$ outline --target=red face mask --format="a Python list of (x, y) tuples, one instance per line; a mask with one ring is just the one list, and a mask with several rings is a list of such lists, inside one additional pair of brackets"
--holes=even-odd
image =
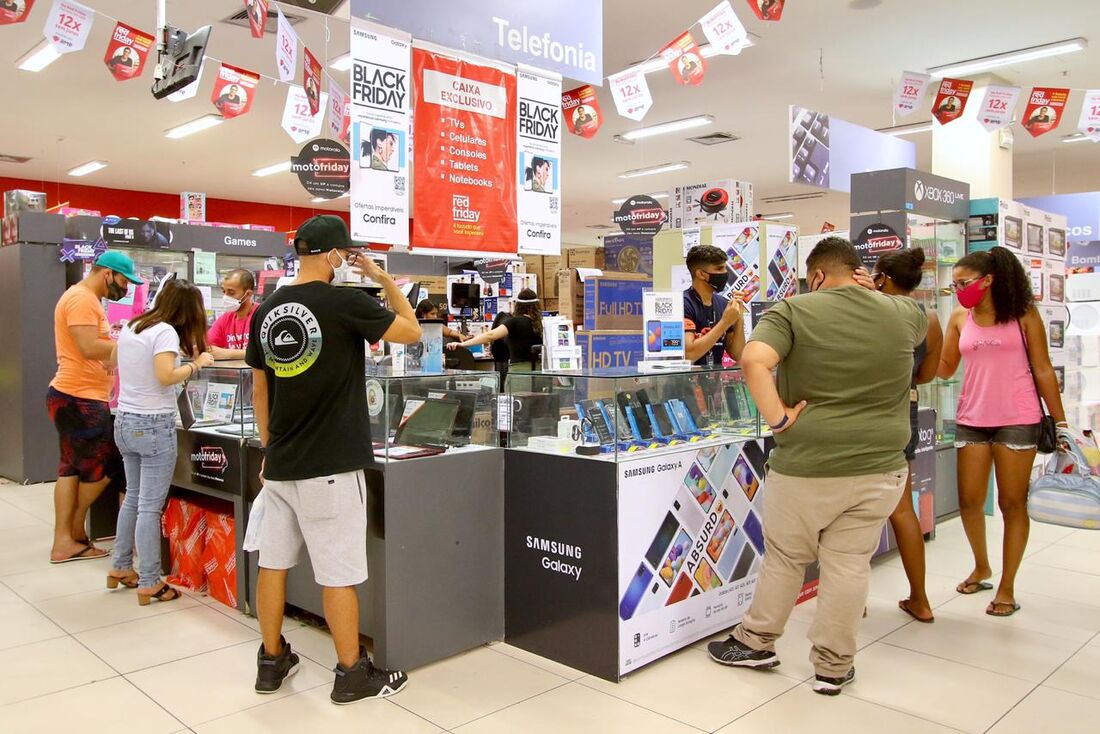
[(985, 289), (982, 288), (982, 281), (978, 280), (963, 288), (956, 291), (956, 296), (961, 306), (967, 309), (973, 309), (982, 301), (985, 295)]

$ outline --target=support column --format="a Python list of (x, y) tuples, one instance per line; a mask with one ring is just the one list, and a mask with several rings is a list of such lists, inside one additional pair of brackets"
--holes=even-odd
[[(1011, 127), (989, 132), (976, 119), (988, 85), (1010, 85), (1007, 81), (993, 75), (984, 75), (976, 79), (964, 113), (960, 118), (946, 125), (933, 121), (932, 173), (970, 183), (972, 200), (991, 197), (1012, 198), (1013, 182)], [(1001, 145), (1002, 134), (1007, 136), (1007, 148)], [(1022, 110), (1025, 101), (1022, 97), (1016, 111)]]

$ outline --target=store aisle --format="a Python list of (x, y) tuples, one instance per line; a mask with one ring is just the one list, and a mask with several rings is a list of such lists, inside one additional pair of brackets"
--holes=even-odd
[[(857, 682), (836, 699), (817, 696), (808, 688), (807, 633), (814, 602), (798, 609), (780, 649), (783, 665), (769, 674), (722, 669), (708, 661), (701, 643), (639, 672), (618, 686), (498, 643), (413, 672), (409, 688), (393, 699), (337, 708), (328, 702), (334, 656), (326, 634), (288, 619), (285, 633), (303, 657), (302, 668), (280, 694), (260, 698), (251, 689), (258, 635), (254, 621), (199, 595), (140, 609), (130, 592), (107, 593), (103, 588), (108, 562), (94, 561), (51, 566), (47, 563), (52, 515), (52, 485), (0, 485), (0, 732), (162, 733), (192, 731), (201, 733), (298, 732), (330, 725), (389, 734), (649, 733), (860, 732), (1095, 732), (1095, 711), (1100, 705), (1100, 534), (1034, 525), (1029, 553), (1019, 580), (1021, 613), (1010, 619), (991, 619), (982, 613), (990, 596), (959, 597), (952, 588), (969, 569), (966, 541), (958, 521), (947, 523), (929, 549), (929, 590), (938, 615), (936, 625), (912, 624), (895, 606), (906, 587), (899, 560), (889, 559), (875, 567), (870, 613), (862, 628)], [(990, 523), (990, 543), (999, 543), (999, 522)]]

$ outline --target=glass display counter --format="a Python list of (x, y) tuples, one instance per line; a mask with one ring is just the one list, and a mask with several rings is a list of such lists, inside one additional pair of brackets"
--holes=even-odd
[(243, 441), (257, 436), (252, 401), (252, 370), (244, 361), (221, 361), (200, 371), (183, 388), (187, 395), (191, 414), (177, 416), (177, 427), (186, 426), (195, 433), (214, 436), (229, 436)]

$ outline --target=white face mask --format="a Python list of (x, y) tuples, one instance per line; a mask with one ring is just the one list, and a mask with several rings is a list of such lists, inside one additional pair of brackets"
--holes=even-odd
[(341, 254), (339, 250), (333, 250), (330, 252), (335, 252), (340, 261), (340, 265), (333, 267), (333, 283), (343, 283), (347, 281), (347, 274), (350, 267), (346, 258)]
[(221, 301), (223, 308), (232, 311), (236, 311), (240, 309), (243, 302), (224, 294)]

